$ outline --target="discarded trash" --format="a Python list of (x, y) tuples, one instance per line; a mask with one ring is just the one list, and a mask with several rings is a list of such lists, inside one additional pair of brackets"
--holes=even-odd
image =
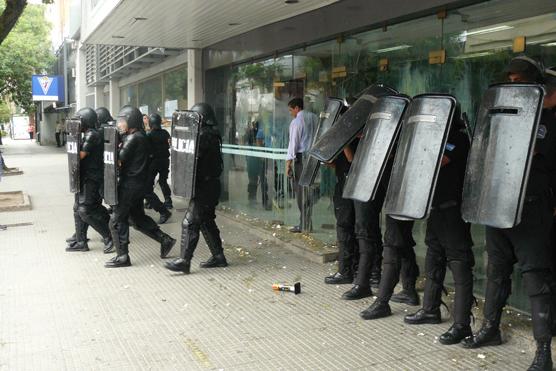
[(276, 291), (281, 291), (294, 292), (296, 295), (300, 293), (301, 289), (301, 285), (300, 282), (296, 282), (294, 285), (290, 285), (281, 283), (276, 283), (272, 285), (272, 289)]
[(487, 357), (483, 354), (479, 354), (478, 353), (477, 358), (484, 359)]
[(422, 333), (418, 333), (417, 336), (423, 336), (426, 334)]

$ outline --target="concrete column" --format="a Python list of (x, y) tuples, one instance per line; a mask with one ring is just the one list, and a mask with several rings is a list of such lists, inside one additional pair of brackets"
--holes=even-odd
[(188, 82), (188, 92), (187, 99), (188, 109), (192, 107), (195, 104), (204, 101), (204, 87), (203, 74), (202, 53), (202, 49), (189, 49), (187, 52), (187, 60)]
[(95, 86), (94, 89), (95, 102), (94, 109), (105, 106), (104, 97), (104, 86)]
[(111, 80), (109, 83), (109, 102), (105, 102), (109, 105), (107, 107), (113, 116), (116, 115), (121, 107), (120, 96), (119, 81), (115, 81)]
[(76, 91), (76, 108), (78, 109), (86, 106), (87, 85), (86, 80), (86, 60), (84, 46), (80, 46), (76, 54)]

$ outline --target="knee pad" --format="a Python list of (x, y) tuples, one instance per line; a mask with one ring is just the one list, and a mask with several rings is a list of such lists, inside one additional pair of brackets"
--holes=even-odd
[(528, 296), (531, 297), (542, 295), (547, 295), (551, 294), (550, 283), (550, 271), (546, 270), (540, 270), (538, 271), (529, 271), (522, 274), (524, 281), (525, 286)]

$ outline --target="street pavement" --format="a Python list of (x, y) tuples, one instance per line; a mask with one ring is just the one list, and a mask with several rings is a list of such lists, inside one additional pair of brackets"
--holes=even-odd
[[(0, 232), (0, 370), (389, 370), (524, 370), (530, 363), (534, 355), (532, 338), (523, 335), (526, 331), (512, 331), (504, 345), (476, 350), (466, 350), (457, 345), (443, 347), (436, 338), (450, 326), (449, 313), (441, 325), (408, 326), (403, 324), (403, 315), (418, 308), (392, 304), (393, 317), (374, 321), (361, 321), (358, 313), (372, 303), (372, 298), (350, 302), (339, 299), (350, 286), (326, 286), (322, 278), (335, 270), (334, 264), (319, 264), (298, 256), (269, 234), (268, 239), (245, 223), (237, 223), (233, 214), (220, 214), (216, 221), (221, 227), (229, 268), (200, 270), (197, 264), (210, 256), (205, 243), (201, 241), (192, 265), (192, 274), (188, 276), (172, 273), (163, 268), (157, 243), (132, 229), (130, 251), (133, 267), (117, 269), (104, 269), (103, 264), (110, 256), (103, 254), (101, 240), (96, 232), (89, 230), (91, 251), (84, 253), (66, 253), (64, 239), (73, 233), (72, 202), (67, 177), (67, 160), (63, 149), (41, 147), (31, 141), (6, 141), (3, 150), (7, 165), (20, 167), (25, 174), (3, 178), (0, 183), (0, 192), (21, 190), (30, 195), (33, 210), (0, 213), (0, 223), (9, 227)], [(302, 294), (273, 292), (272, 283), (301, 281)], [(172, 219), (161, 228), (178, 239), (183, 212), (174, 209)], [(169, 257), (176, 257), (179, 252), (179, 241)], [(175, 208), (183, 208), (185, 204), (175, 199)]]

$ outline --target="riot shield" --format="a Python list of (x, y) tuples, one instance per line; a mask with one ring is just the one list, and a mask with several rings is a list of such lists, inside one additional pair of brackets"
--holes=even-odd
[(500, 228), (510, 228), (520, 223), (521, 215), (536, 138), (541, 132), (539, 127), (544, 91), (541, 86), (532, 84), (500, 84), (489, 87), (484, 96), (478, 114), (473, 139), (468, 158), (463, 191), (462, 216), (465, 221)]
[(80, 120), (66, 120), (67, 141), (66, 146), (68, 158), (69, 182), (70, 188), (70, 192), (74, 193), (78, 193), (80, 189), (80, 152), (82, 140), (81, 131), (81, 124)]
[[(315, 133), (313, 144), (325, 133), (331, 128), (339, 116), (343, 103), (342, 99), (334, 98), (329, 98), (327, 104), (325, 111), (321, 112), (318, 126)], [(312, 185), (318, 172), (320, 165), (320, 161), (309, 155), (307, 161), (304, 165), (299, 184), (302, 186), (308, 187)]]
[(310, 155), (323, 162), (330, 162), (342, 151), (344, 147), (350, 143), (363, 128), (375, 102), (379, 97), (389, 95), (396, 95), (397, 91), (387, 86), (376, 84), (378, 85), (372, 85), (363, 91), (361, 95), (353, 104), (349, 110), (345, 112), (335, 125), (317, 140), (309, 152)]
[(103, 127), (104, 143), (104, 199), (107, 204), (112, 206), (118, 204), (118, 192), (117, 188), (118, 182), (118, 158), (119, 138), (119, 134), (116, 126), (111, 125)]
[(397, 148), (384, 206), (385, 213), (396, 219), (405, 220), (413, 220), (426, 218), (430, 210), (439, 171), (456, 104), (455, 98), (448, 95), (424, 94), (415, 97), (409, 105), (403, 119), (399, 143)]
[(406, 97), (396, 96), (387, 96), (378, 98), (369, 116), (350, 169), (344, 188), (343, 197), (365, 202), (374, 198), (393, 148), (400, 129), (402, 116), (410, 100)]
[(172, 126), (172, 143), (171, 154), (172, 190), (174, 195), (190, 199), (194, 197), (195, 193), (195, 182), (199, 136), (202, 119), (201, 115), (196, 112), (190, 111), (177, 111), (173, 113)]

